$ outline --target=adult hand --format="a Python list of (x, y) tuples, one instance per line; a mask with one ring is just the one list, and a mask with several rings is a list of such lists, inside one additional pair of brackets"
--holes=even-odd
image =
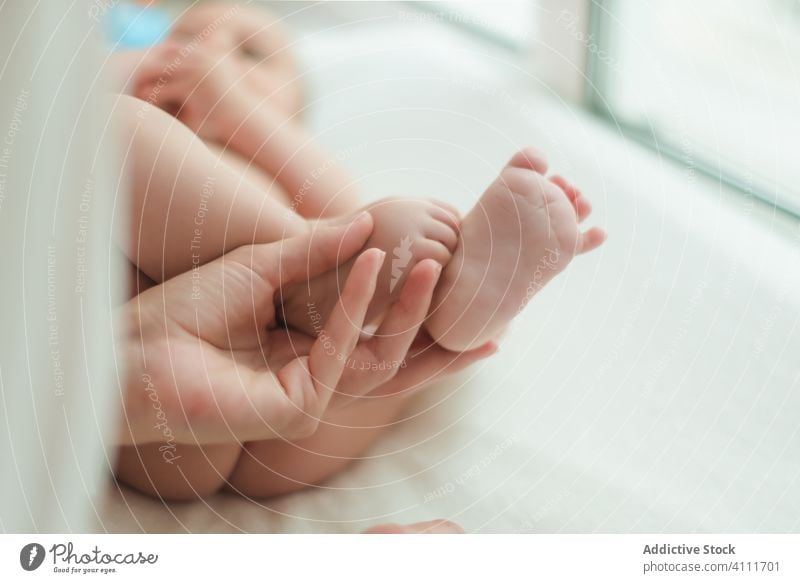
[(275, 330), (275, 293), (281, 286), (313, 277), (352, 257), (363, 246), (372, 229), (372, 219), (365, 213), (348, 225), (315, 229), (313, 234), (271, 244), (242, 247), (194, 271), (186, 273), (142, 293), (122, 307), (121, 315), (128, 327), (124, 351), (130, 365), (124, 402), (123, 444), (173, 440), (186, 443), (242, 442), (279, 436), (290, 439), (312, 434), (330, 401), (357, 343), (384, 254), (375, 248), (362, 253), (356, 261), (335, 308), (324, 325), (326, 335), (313, 341), (308, 350), (275, 367), (273, 357)]
[(131, 364), (124, 401), (126, 422), (120, 437), (123, 444), (168, 441), (193, 444), (255, 441), (277, 437), (293, 439), (314, 433), (327, 408), (343, 406), (355, 398), (414, 392), (444, 375), (451, 374), (495, 352), (493, 342), (466, 353), (453, 353), (434, 344), (421, 330), (441, 268), (434, 261), (423, 261), (412, 270), (397, 301), (391, 306), (381, 327), (371, 339), (357, 343), (383, 256), (377, 249), (364, 252), (357, 260), (336, 308), (316, 338), (276, 327), (274, 298), (279, 288), (331, 269), (360, 250), (373, 227), (367, 214), (349, 225), (317, 229), (313, 234), (272, 244), (242, 247), (209, 264), (143, 292), (120, 308), (129, 328), (124, 352)]
[[(412, 269), (397, 300), (391, 305), (379, 328), (370, 338), (360, 342), (346, 361), (343, 373), (330, 407), (335, 408), (348, 405), (363, 397), (378, 397), (402, 394), (408, 396), (444, 376), (455, 373), (492, 354), (498, 349), (494, 341), (467, 352), (459, 353), (450, 351), (438, 345), (422, 329), (441, 270), (440, 264), (432, 260), (423, 260)], [(273, 366), (279, 367), (301, 354), (308, 354), (316, 340), (296, 330), (276, 331), (272, 355)], [(324, 327), (319, 332), (326, 334)]]

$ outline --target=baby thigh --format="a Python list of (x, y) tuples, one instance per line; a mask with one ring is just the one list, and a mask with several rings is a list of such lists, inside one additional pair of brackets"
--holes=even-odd
[(123, 447), (119, 450), (115, 474), (120, 481), (146, 494), (167, 500), (180, 501), (193, 500), (210, 495), (221, 489), (231, 475), (242, 450), (241, 444), (226, 444), (195, 446), (179, 444), (152, 443), (144, 445)]
[(227, 488), (249, 497), (269, 497), (295, 491), (324, 481), (361, 456), (366, 449), (388, 428), (396, 423), (409, 400), (401, 396), (365, 400), (328, 415), (313, 436), (292, 442), (275, 439), (267, 441), (251, 442), (246, 444), (229, 480)]

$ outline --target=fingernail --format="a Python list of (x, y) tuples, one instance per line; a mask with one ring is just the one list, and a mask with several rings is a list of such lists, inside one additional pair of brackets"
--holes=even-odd
[(386, 252), (380, 249), (376, 248), (379, 254), (379, 264), (381, 264), (382, 265), (384, 261), (386, 256)]

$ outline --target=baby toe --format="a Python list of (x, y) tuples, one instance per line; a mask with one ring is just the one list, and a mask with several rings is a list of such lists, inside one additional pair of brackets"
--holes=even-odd
[(434, 218), (447, 224), (453, 229), (457, 231), (461, 220), (461, 215), (458, 209), (453, 206), (443, 202), (437, 201), (431, 201), (432, 208), (431, 210), (431, 214)]
[(582, 221), (590, 215), (592, 210), (592, 206), (589, 200), (584, 197), (579, 196), (575, 201), (575, 205), (577, 216), (579, 221)]
[(593, 227), (581, 235), (578, 242), (576, 250), (576, 255), (586, 253), (597, 248), (605, 242), (607, 238), (607, 234), (606, 231), (598, 227)]
[(530, 169), (517, 167), (506, 167), (500, 173), (497, 180), (497, 184), (514, 194), (522, 196), (532, 202), (543, 200), (548, 190), (549, 183), (542, 175)]
[(589, 200), (583, 196), (581, 191), (560, 175), (554, 175), (550, 177), (550, 181), (561, 189), (570, 201), (575, 209), (578, 220), (582, 222), (591, 212), (592, 206)]
[(546, 173), (548, 165), (545, 155), (541, 151), (536, 148), (528, 146), (519, 151), (512, 157), (507, 166), (513, 167), (530, 169), (540, 174)]
[(432, 259), (443, 266), (447, 265), (452, 257), (453, 253), (448, 245), (437, 239), (431, 238), (426, 238), (417, 242), (416, 249), (413, 250), (415, 261), (417, 263), (425, 259)]
[(425, 227), (424, 234), (427, 238), (439, 242), (445, 246), (450, 253), (454, 253), (458, 242), (458, 232), (454, 227), (447, 223), (437, 220), (431, 220)]

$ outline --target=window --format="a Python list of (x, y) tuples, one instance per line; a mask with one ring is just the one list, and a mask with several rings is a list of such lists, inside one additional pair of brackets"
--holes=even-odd
[(675, 156), (679, 161), (705, 171), (738, 188), (800, 215), (800, 2), (796, 0), (728, 0), (612, 1), (594, 0), (592, 8), (592, 31), (601, 50), (593, 51), (589, 68), (590, 106), (639, 138)]

